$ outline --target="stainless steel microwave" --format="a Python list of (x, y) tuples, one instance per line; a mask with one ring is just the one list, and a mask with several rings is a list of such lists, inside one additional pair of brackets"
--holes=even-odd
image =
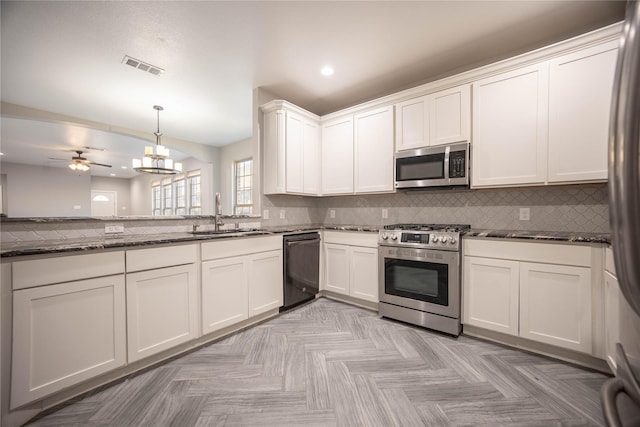
[(463, 142), (398, 152), (395, 156), (395, 188), (415, 188), (469, 186), (469, 152), (470, 146), (468, 142)]

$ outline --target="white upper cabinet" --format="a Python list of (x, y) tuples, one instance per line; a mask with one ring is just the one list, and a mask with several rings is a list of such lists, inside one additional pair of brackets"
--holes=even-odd
[(473, 187), (545, 183), (546, 167), (548, 93), (548, 64), (544, 63), (493, 76), (473, 83), (473, 119), (472, 182)]
[(610, 108), (617, 54), (618, 42), (614, 41), (595, 46), (554, 59), (550, 61), (549, 126), (548, 182), (556, 182), (607, 180), (607, 156)]
[(396, 115), (396, 151), (425, 147), (429, 145), (430, 132), (429, 127), (430, 123), (428, 110), (429, 106), (427, 96), (421, 96), (395, 105)]
[(470, 112), (471, 108), (470, 101), (470, 89), (468, 84), (434, 93), (428, 96), (430, 127), (429, 125), (430, 145), (438, 145), (459, 142), (469, 141), (470, 135)]
[(354, 190), (354, 139), (353, 116), (349, 115), (326, 122), (322, 124), (322, 195), (339, 194), (351, 194)]
[(396, 151), (457, 142), (469, 141), (470, 135), (470, 90), (469, 85), (463, 85), (399, 103), (395, 105), (396, 115)]
[(549, 184), (588, 181), (603, 181), (607, 179), (607, 151), (610, 107), (617, 54), (617, 41), (610, 41), (554, 58), (544, 62), (487, 78), (473, 83), (473, 114), (472, 187)]
[(377, 109), (354, 116), (355, 140), (354, 184), (356, 193), (364, 193), (393, 191), (394, 187), (393, 164), (394, 135), (393, 128), (393, 105)]
[(320, 150), (319, 143), (319, 121), (318, 117), (285, 101), (273, 101), (261, 107), (263, 111), (264, 155), (263, 177), (265, 194), (300, 194), (319, 195), (320, 170), (318, 162)]

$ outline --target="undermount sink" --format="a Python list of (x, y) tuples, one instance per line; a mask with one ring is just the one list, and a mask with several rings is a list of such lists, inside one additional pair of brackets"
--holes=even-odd
[(227, 229), (223, 230), (219, 230), (217, 231), (213, 230), (193, 231), (191, 233), (195, 235), (241, 235), (245, 236), (250, 235), (255, 235), (268, 234), (269, 232), (259, 229)]

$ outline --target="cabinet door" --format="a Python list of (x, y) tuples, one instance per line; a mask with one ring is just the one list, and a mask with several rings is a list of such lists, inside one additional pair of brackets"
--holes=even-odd
[(264, 122), (263, 128), (264, 132), (263, 140), (264, 148), (263, 153), (264, 157), (263, 168), (263, 189), (265, 194), (283, 194), (286, 189), (286, 177), (285, 173), (286, 161), (286, 146), (285, 142), (286, 114), (285, 110), (275, 110), (264, 114), (263, 118)]
[(549, 120), (549, 156), (548, 181), (553, 182), (566, 182), (586, 180), (607, 180), (608, 138), (612, 90), (617, 56), (618, 40), (576, 52), (550, 61)]
[(286, 168), (286, 192), (291, 193), (302, 193), (304, 188), (303, 171), (303, 138), (304, 122), (303, 117), (292, 112), (288, 111), (286, 114)]
[(117, 275), (20, 290), (13, 293), (13, 338), (11, 400), (11, 407), (14, 408), (125, 365), (126, 360), (125, 299), (124, 275)]
[(519, 263), (515, 261), (464, 256), (463, 297), (463, 323), (516, 336), (518, 335), (519, 291)]
[(353, 136), (353, 116), (348, 116), (343, 118), (334, 120), (326, 123), (322, 125), (322, 194), (342, 194), (353, 193), (354, 187), (354, 180), (353, 173), (354, 169)]
[(389, 106), (360, 114), (355, 116), (355, 165), (354, 184), (356, 193), (364, 193), (392, 191), (394, 187), (393, 164), (393, 107)]
[(303, 172), (303, 193), (311, 195), (320, 195), (320, 189), (320, 129), (318, 123), (306, 119), (303, 123), (303, 160), (302, 164)]
[(248, 318), (248, 278), (245, 257), (234, 257), (230, 258), (202, 262), (202, 326), (203, 334), (212, 332), (239, 322)]
[(395, 105), (396, 122), (396, 139), (395, 143), (397, 151), (420, 148), (428, 146), (430, 137), (429, 124), (429, 107), (427, 95), (417, 98), (402, 102)]
[(605, 342), (606, 360), (611, 370), (615, 373), (617, 368), (616, 357), (616, 344), (619, 340), (620, 321), (619, 320), (619, 305), (620, 293), (617, 278), (605, 270), (604, 275), (604, 309), (605, 331)]
[(171, 267), (127, 274), (127, 326), (128, 358), (129, 362), (133, 362), (191, 340), (198, 337), (198, 302), (196, 268), (194, 264), (180, 266)]
[(520, 267), (520, 336), (526, 338), (590, 354), (592, 350), (591, 303), (591, 287), (590, 268), (521, 262)]
[(430, 134), (429, 145), (437, 145), (469, 141), (470, 137), (470, 116), (471, 112), (470, 97), (470, 89), (469, 85), (463, 85), (432, 94), (428, 96), (429, 106)]
[(349, 247), (345, 245), (341, 245), (326, 243), (324, 244), (325, 258), (325, 289), (334, 292), (346, 295), (349, 295), (350, 270), (349, 253)]
[(352, 247), (350, 250), (350, 296), (357, 298), (374, 302), (379, 302), (378, 292), (379, 288), (378, 275), (378, 252), (377, 248), (358, 247)]
[(522, 184), (539, 184), (545, 182), (547, 166), (546, 162), (548, 102), (548, 65), (546, 63), (520, 69), (481, 80), (473, 84), (473, 150), (472, 187)]
[(257, 315), (273, 309), (277, 309), (283, 305), (283, 267), (282, 250), (269, 251), (271, 252), (254, 254), (248, 256), (249, 281), (249, 317)]

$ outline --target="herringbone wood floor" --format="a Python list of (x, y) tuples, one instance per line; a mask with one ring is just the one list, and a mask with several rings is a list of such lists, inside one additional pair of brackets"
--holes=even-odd
[(360, 426), (556, 426), (602, 425), (598, 391), (606, 376), (549, 359), (462, 336), (456, 339), (380, 318), (376, 313), (323, 298), (84, 398), (32, 422), (31, 426)]

